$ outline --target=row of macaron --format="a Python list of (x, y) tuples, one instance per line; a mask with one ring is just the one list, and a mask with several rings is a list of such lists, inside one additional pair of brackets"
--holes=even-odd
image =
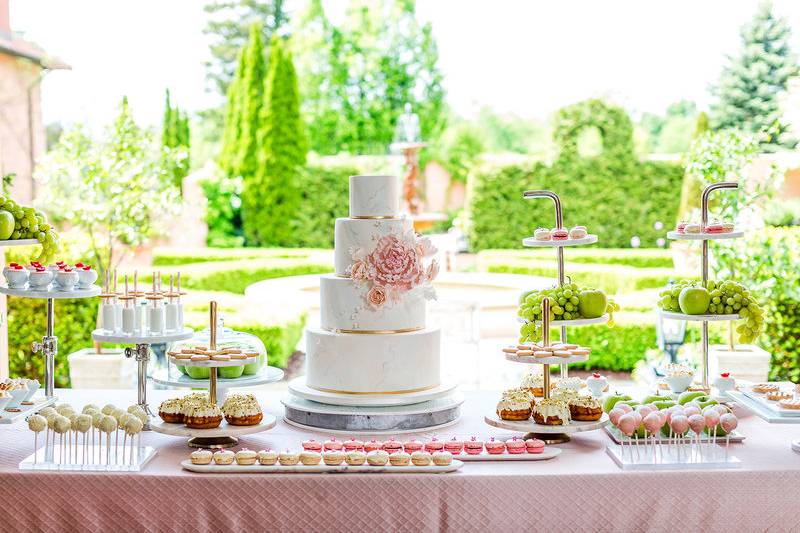
[(272, 450), (262, 450), (258, 452), (244, 449), (235, 452), (228, 450), (219, 450), (213, 453), (208, 450), (197, 450), (190, 455), (191, 463), (198, 465), (209, 465), (212, 461), (217, 465), (222, 466), (236, 464), (244, 466), (254, 465), (257, 461), (260, 465), (271, 466), (278, 464), (282, 466), (293, 466), (297, 465), (314, 466), (323, 463), (327, 466), (338, 466), (344, 464), (352, 466), (360, 466), (366, 464), (370, 466), (384, 466), (388, 464), (392, 466), (449, 466), (452, 462), (453, 454), (446, 451), (439, 451), (431, 453), (426, 451), (418, 451), (411, 453), (401, 451), (391, 454), (384, 450), (374, 450), (367, 452), (360, 450), (354, 450), (347, 452), (340, 450), (329, 450), (324, 452), (305, 450), (300, 452), (290, 451), (279, 452)]
[(320, 442), (313, 439), (306, 440), (301, 443), (303, 450), (316, 452), (339, 451), (362, 451), (368, 453), (379, 450), (387, 452), (391, 455), (401, 452), (411, 454), (422, 451), (432, 453), (444, 451), (454, 455), (465, 453), (471, 455), (477, 455), (485, 452), (491, 454), (516, 453), (540, 453), (544, 451), (545, 443), (538, 439), (529, 439), (525, 440), (514, 437), (505, 441), (491, 437), (486, 442), (479, 440), (475, 435), (466, 440), (460, 440), (457, 436), (447, 440), (440, 440), (435, 436), (425, 443), (416, 440), (401, 442), (391, 438), (384, 442), (373, 439), (365, 442), (354, 438), (343, 441), (338, 440), (334, 437), (324, 442)]
[(55, 265), (45, 266), (37, 262), (32, 262), (28, 267), (13, 262), (3, 269), (3, 275), (9, 287), (14, 288), (24, 288), (27, 284), (32, 288), (46, 288), (53, 280), (57, 286), (64, 290), (70, 290), (76, 287), (87, 288), (97, 280), (98, 274), (89, 264), (77, 263), (74, 267), (58, 261)]
[(704, 226), (699, 223), (681, 221), (676, 226), (676, 232), (680, 234), (697, 234), (704, 233), (713, 234), (730, 233), (734, 231), (735, 225), (729, 222), (713, 221)]
[(588, 234), (586, 227), (578, 225), (568, 230), (561, 228), (555, 228), (551, 229), (545, 228), (537, 228), (534, 232), (534, 239), (541, 241), (561, 241), (571, 239), (580, 239), (585, 238)]

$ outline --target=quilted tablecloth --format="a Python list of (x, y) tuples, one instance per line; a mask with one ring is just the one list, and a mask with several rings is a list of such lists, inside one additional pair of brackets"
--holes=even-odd
[[(784, 531), (800, 529), (800, 455), (791, 450), (790, 440), (800, 437), (800, 426), (769, 425), (742, 412), (739, 431), (747, 437), (743, 444), (731, 445), (731, 453), (743, 460), (741, 470), (701, 471), (622, 472), (603, 451), (611, 441), (603, 430), (578, 434), (568, 443), (560, 445), (564, 452), (552, 461), (468, 463), (459, 472), (448, 474), (249, 474), (215, 475), (184, 472), (178, 463), (190, 454), (185, 439), (147, 432), (142, 442), (158, 449), (157, 455), (141, 473), (21, 472), (16, 466), (33, 451), (33, 437), (24, 423), (0, 427), (0, 492), (3, 504), (0, 531), (221, 531), (225, 530), (344, 531), (685, 531)], [(483, 414), (493, 406), (497, 393), (467, 392), (461, 422), (441, 432), (440, 437), (510, 435), (483, 424)], [(266, 447), (275, 449), (296, 448), (306, 438), (326, 439), (328, 435), (298, 430), (281, 421), (274, 430), (242, 438), (239, 446), (257, 450)], [(134, 391), (58, 391), (59, 397), (79, 408), (86, 403), (127, 405), (133, 402)], [(266, 410), (281, 417), (280, 392), (258, 394)], [(175, 392), (149, 391), (154, 405)]]

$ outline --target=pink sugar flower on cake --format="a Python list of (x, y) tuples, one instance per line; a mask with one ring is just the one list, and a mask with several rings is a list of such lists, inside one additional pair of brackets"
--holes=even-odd
[(372, 307), (376, 309), (380, 309), (386, 303), (387, 299), (387, 293), (385, 289), (381, 286), (375, 285), (368, 291), (367, 295), (367, 299), (369, 303)]
[(418, 284), (422, 274), (421, 264), (414, 249), (393, 235), (389, 235), (381, 238), (378, 242), (376, 249), (368, 256), (367, 260), (375, 269), (375, 282), (381, 285), (401, 290), (410, 290), (414, 285)]
[(439, 265), (437, 260), (433, 260), (428, 267), (426, 271), (426, 277), (428, 281), (433, 281), (438, 276), (439, 270)]
[(419, 237), (417, 246), (418, 254), (423, 257), (429, 257), (437, 253), (437, 248), (433, 244), (429, 237)]

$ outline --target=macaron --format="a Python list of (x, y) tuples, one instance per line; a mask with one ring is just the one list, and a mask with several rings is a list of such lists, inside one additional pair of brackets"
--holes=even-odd
[(285, 466), (293, 466), (298, 464), (299, 460), (299, 454), (288, 450), (280, 453), (278, 459), (280, 465)]
[(424, 445), (421, 441), (415, 440), (404, 443), (403, 448), (405, 452), (412, 454), (417, 451), (421, 451), (424, 449)]
[(576, 226), (571, 228), (569, 232), (569, 239), (578, 239), (585, 238), (588, 234), (585, 226)]
[(389, 454), (382, 450), (373, 450), (367, 454), (367, 461), (369, 465), (374, 466), (385, 466), (389, 459)]
[(432, 456), (429, 452), (421, 451), (416, 451), (411, 454), (411, 461), (414, 466), (427, 466), (431, 464), (432, 460)]
[(680, 234), (683, 234), (685, 231), (685, 227), (686, 229), (687, 222), (683, 221), (679, 221), (676, 227), (675, 231)]
[(389, 461), (392, 466), (408, 466), (411, 459), (411, 455), (403, 451), (399, 451), (390, 455)]
[(308, 466), (318, 465), (322, 459), (322, 455), (317, 451), (313, 451), (305, 450), (299, 454), (299, 459), (302, 464)]
[(367, 454), (360, 450), (354, 450), (346, 453), (345, 459), (347, 464), (353, 466), (357, 466), (364, 465), (367, 459)]
[(246, 466), (255, 464), (257, 460), (257, 453), (254, 451), (246, 449), (243, 449), (236, 452), (235, 457), (237, 464)]
[(534, 232), (534, 239), (541, 241), (550, 241), (552, 236), (552, 232), (546, 228), (537, 228)]
[(544, 452), (545, 444), (543, 440), (535, 439), (527, 439), (525, 442), (527, 453), (536, 454)]
[(511, 438), (504, 443), (509, 454), (520, 454), (525, 453), (526, 449), (526, 445), (524, 441), (515, 437)]
[(556, 241), (567, 240), (569, 237), (569, 233), (566, 229), (562, 228), (557, 228), (552, 230), (552, 240)]
[(483, 441), (478, 440), (474, 435), (469, 440), (464, 443), (465, 452), (469, 455), (477, 455), (482, 453), (484, 449), (484, 445)]
[(330, 450), (323, 452), (322, 457), (325, 464), (329, 466), (337, 466), (343, 463), (345, 459), (345, 453), (340, 450)]
[(391, 438), (383, 444), (383, 448), (387, 453), (392, 454), (402, 451), (403, 447), (402, 443), (398, 442), (393, 438)]
[(454, 455), (461, 454), (464, 448), (464, 444), (463, 441), (457, 439), (457, 437), (453, 437), (452, 439), (444, 443), (444, 450), (449, 452)]
[(432, 458), (434, 466), (447, 466), (451, 464), (453, 457), (451, 453), (446, 451), (440, 451), (432, 454)]
[(208, 450), (203, 449), (194, 451), (190, 455), (190, 459), (192, 464), (199, 465), (207, 465), (211, 463), (213, 457), (213, 453)]
[(702, 227), (699, 223), (687, 223), (683, 231), (687, 234), (697, 234), (701, 233), (703, 228)]
[(505, 443), (501, 441), (497, 441), (494, 437), (491, 437), (489, 441), (485, 442), (484, 446), (486, 450), (489, 454), (495, 455), (504, 453), (506, 449)]
[(309, 439), (301, 443), (303, 449), (309, 451), (315, 451), (320, 452), (322, 449), (322, 443), (318, 442), (313, 439)]
[(257, 453), (259, 464), (269, 466), (277, 464), (278, 459), (279, 455), (276, 451), (272, 450), (262, 450)]
[(442, 451), (444, 448), (444, 444), (435, 437), (432, 437), (430, 441), (425, 444), (425, 450), (431, 453), (438, 451)]

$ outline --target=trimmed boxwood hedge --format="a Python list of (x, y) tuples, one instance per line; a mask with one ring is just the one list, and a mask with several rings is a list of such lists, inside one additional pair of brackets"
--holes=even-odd
[[(664, 237), (665, 230), (653, 227), (658, 222), (669, 228), (676, 222), (683, 174), (681, 166), (671, 162), (639, 162), (632, 149), (632, 131), (630, 120), (622, 110), (593, 99), (563, 109), (558, 113), (555, 131), (561, 153), (551, 166), (541, 163), (480, 167), (470, 174), (467, 212), (470, 220), (470, 245), (475, 251), (491, 248), (520, 248), (522, 236), (532, 234), (536, 227), (554, 227), (554, 205), (547, 199), (522, 200), (523, 191), (531, 189), (548, 189), (559, 195), (563, 201), (564, 226), (585, 225), (591, 233), (599, 234), (602, 246), (626, 248), (631, 246), (631, 237), (638, 236), (641, 247), (656, 247), (658, 239)], [(604, 142), (604, 151), (595, 157), (582, 157), (576, 148), (577, 136), (586, 127), (598, 127)]]

